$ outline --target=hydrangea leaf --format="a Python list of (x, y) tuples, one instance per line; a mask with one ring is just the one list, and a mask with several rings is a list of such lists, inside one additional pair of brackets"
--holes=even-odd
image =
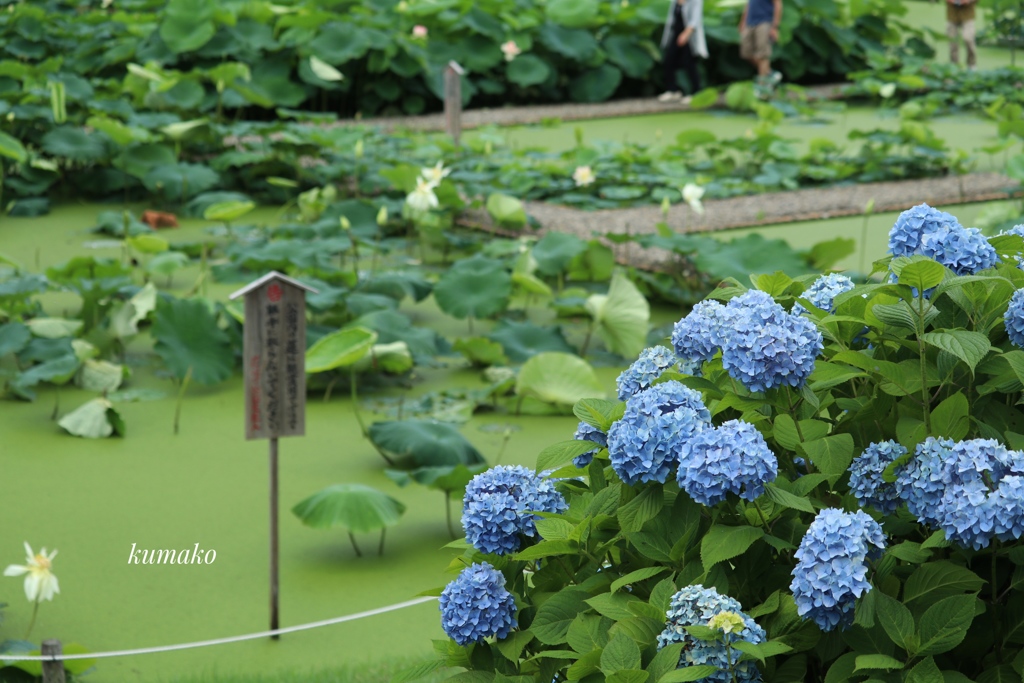
[(701, 541), (701, 559), (705, 570), (710, 570), (715, 564), (735, 557), (747, 551), (752, 544), (764, 536), (764, 530), (758, 527), (744, 526), (733, 526), (713, 525)]
[(218, 326), (216, 318), (204, 300), (165, 298), (158, 301), (152, 333), (156, 340), (154, 349), (174, 375), (182, 380), (191, 368), (192, 379), (200, 384), (211, 385), (226, 380), (233, 372), (235, 360), (228, 334)]
[(574, 355), (555, 352), (547, 352), (536, 355), (525, 363), (521, 369), (517, 378), (515, 390), (519, 396), (535, 398), (547, 403), (572, 406), (582, 398), (602, 398), (605, 392), (592, 367), (584, 360)]
[(586, 307), (593, 318), (599, 335), (611, 351), (628, 358), (635, 357), (645, 348), (647, 332), (650, 319), (650, 307), (646, 299), (628, 277), (618, 271), (613, 277), (607, 295), (593, 295), (587, 300)]
[(854, 442), (852, 436), (844, 433), (798, 444), (797, 448), (805, 454), (820, 472), (828, 476), (833, 485), (847, 470), (853, 460)]
[(546, 600), (539, 608), (530, 628), (537, 640), (546, 645), (555, 645), (567, 642), (568, 630), (578, 614), (587, 608), (587, 601), (589, 594), (575, 586), (571, 586), (556, 593)]
[(718, 671), (717, 667), (709, 665), (696, 665), (679, 668), (664, 674), (658, 681), (658, 683), (689, 683), (704, 679)]
[(304, 524), (313, 528), (325, 529), (339, 526), (353, 533), (367, 533), (397, 524), (407, 508), (403, 503), (371, 487), (360, 484), (338, 484), (329, 487), (313, 495), (294, 506), (292, 511)]
[(893, 657), (881, 654), (870, 654), (866, 655), (857, 655), (855, 662), (855, 672), (866, 670), (896, 670), (905, 668), (904, 662)]
[(990, 351), (992, 347), (986, 334), (967, 330), (942, 330), (925, 333), (921, 338), (927, 343), (950, 353), (967, 364), (973, 376), (974, 370)]
[(953, 595), (969, 592), (973, 593), (981, 589), (985, 582), (982, 578), (967, 568), (945, 560), (938, 560), (924, 565), (915, 570), (906, 581), (904, 588), (904, 599), (908, 605), (916, 601), (932, 602)]
[(617, 633), (604, 648), (600, 662), (601, 669), (605, 674), (610, 675), (618, 671), (639, 669), (641, 665), (641, 655), (639, 647), (633, 639), (622, 633)]
[(913, 654), (917, 656), (924, 656), (940, 654), (953, 649), (963, 641), (975, 616), (976, 595), (955, 595), (940, 600), (929, 607), (922, 615), (920, 621), (918, 649)]
[(879, 592), (876, 598), (876, 618), (892, 641), (898, 646), (908, 651), (914, 650), (915, 641), (915, 626), (913, 617), (909, 609), (895, 599)]

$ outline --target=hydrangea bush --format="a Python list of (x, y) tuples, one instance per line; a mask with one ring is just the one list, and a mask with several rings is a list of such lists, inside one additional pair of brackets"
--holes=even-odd
[(874, 278), (751, 276), (750, 287), (729, 280), (676, 324), (667, 345), (646, 350), (618, 382), (620, 401), (586, 399), (576, 403), (577, 431), (538, 454), (537, 472), (494, 467), (466, 489), (464, 554), (452, 564), (461, 574), (442, 593), (442, 624), (453, 639), (436, 642), (439, 659), (399, 678), (403, 681), (449, 666), (464, 683), (582, 683), (791, 682), (944, 683), (1022, 681), (1024, 658), (1024, 417), (1024, 272), (1017, 267), (1024, 245), (1020, 233), (986, 238), (949, 214), (921, 205), (901, 214), (890, 234), (890, 254), (874, 264)]

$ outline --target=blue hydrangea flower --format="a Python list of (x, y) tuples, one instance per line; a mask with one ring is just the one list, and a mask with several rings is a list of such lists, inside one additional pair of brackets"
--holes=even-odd
[(706, 506), (712, 506), (724, 500), (729, 492), (739, 495), (743, 499), (752, 501), (764, 493), (764, 484), (775, 480), (778, 470), (778, 461), (761, 434), (752, 424), (737, 420), (731, 420), (716, 428), (705, 429), (683, 444), (680, 454), (680, 464), (677, 476), (679, 486), (695, 501)]
[[(832, 313), (834, 310), (833, 299), (840, 294), (854, 289), (855, 284), (849, 277), (835, 272), (818, 278), (800, 295), (819, 309)], [(806, 308), (797, 302), (792, 308), (791, 313), (799, 315), (807, 312)]]
[(663, 346), (657, 346), (643, 350), (636, 361), (620, 374), (616, 381), (619, 400), (626, 401), (638, 392), (648, 388), (665, 371), (678, 364), (679, 360), (671, 350)]
[(856, 599), (871, 590), (871, 584), (866, 580), (868, 560), (879, 557), (885, 547), (885, 537), (879, 524), (861, 510), (851, 513), (835, 508), (826, 508), (819, 512), (805, 534), (794, 556), (798, 562), (793, 571), (793, 579), (790, 586), (800, 617), (813, 619), (822, 631), (831, 631), (838, 627), (846, 628), (852, 624)]
[(816, 358), (823, 348), (822, 336), (813, 323), (802, 316), (788, 313), (767, 294), (756, 290), (751, 290), (730, 301), (727, 307), (729, 329), (723, 343), (722, 358), (723, 366), (733, 378), (738, 380), (751, 391), (764, 391), (783, 385), (800, 387), (813, 371)]
[[(737, 681), (746, 682), (762, 681), (761, 675), (755, 663), (749, 660), (737, 663), (739, 652), (733, 648), (731, 658), (725, 641), (732, 643), (741, 641), (758, 644), (768, 639), (765, 631), (750, 617), (742, 611), (742, 606), (737, 600), (720, 594), (713, 588), (707, 588), (701, 585), (691, 585), (681, 589), (673, 596), (667, 615), (667, 624), (657, 639), (659, 650), (673, 643), (684, 643), (677, 668), (700, 665), (718, 666), (719, 671), (699, 680), (706, 683), (731, 683), (730, 658), (734, 667)], [(707, 626), (711, 619), (724, 612), (739, 613), (745, 626), (737, 632), (723, 634), (723, 639), (718, 641), (706, 641), (695, 638), (684, 629), (688, 626)]]
[(674, 325), (671, 341), (676, 352), (680, 358), (699, 363), (710, 360), (721, 347), (725, 331), (725, 306), (716, 300), (704, 300), (695, 305), (689, 314)]
[[(1013, 235), (1021, 237), (1024, 237), (1024, 224), (1018, 224), (1007, 230), (1000, 233), (1002, 235)], [(1024, 270), (1024, 257), (1017, 253), (1014, 257), (1016, 261), (1018, 269)]]
[(922, 235), (919, 252), (952, 269), (957, 275), (969, 275), (994, 266), (1000, 260), (994, 248), (978, 228), (964, 228), (958, 224), (953, 226), (943, 226)]
[(950, 214), (931, 207), (926, 204), (921, 204), (905, 211), (900, 214), (889, 234), (889, 249), (893, 256), (909, 256), (919, 252), (922, 236), (933, 232), (941, 228), (961, 227), (957, 219)]
[(523, 466), (496, 466), (472, 478), (467, 486), (464, 499), (462, 519), (467, 541), (481, 552), (503, 555), (520, 549), (523, 537), (533, 537), (536, 533), (534, 512), (563, 513), (568, 507), (564, 498), (554, 487), (552, 482)]
[(978, 550), (988, 546), (994, 536), (1006, 540), (1018, 538), (1024, 527), (1024, 507), (1019, 497), (1024, 471), (1024, 452), (1009, 450), (993, 439), (976, 439), (957, 442), (929, 439), (918, 447), (915, 457), (900, 473), (898, 482), (909, 509), (921, 522), (942, 530), (949, 541)]
[[(573, 438), (576, 440), (584, 440), (593, 442), (603, 448), (607, 447), (607, 435), (603, 432), (585, 422), (580, 421)], [(585, 468), (590, 464), (599, 449), (596, 449), (573, 458), (573, 463), (578, 468)]]
[(517, 608), (513, 597), (505, 587), (505, 577), (489, 563), (483, 562), (463, 569), (455, 580), (449, 583), (442, 592), (439, 599), (442, 626), (446, 634), (462, 646), (482, 641), (486, 638), (493, 636), (500, 640), (505, 638), (517, 624), (516, 616)]
[(901, 502), (895, 484), (884, 482), (882, 474), (886, 467), (899, 458), (907, 454), (907, 449), (893, 440), (870, 444), (850, 465), (850, 488), (861, 506), (870, 506), (884, 514), (892, 514)]
[(1006, 312), (1004, 316), (1005, 327), (1010, 340), (1015, 346), (1024, 348), (1024, 288), (1017, 290), (1011, 298)]
[(663, 484), (677, 464), (680, 447), (698, 432), (710, 425), (710, 414), (703, 402), (700, 394), (676, 381), (672, 380), (640, 392), (627, 401), (624, 416), (613, 424), (608, 431), (608, 446), (611, 465), (620, 478), (629, 485), (653, 480)]

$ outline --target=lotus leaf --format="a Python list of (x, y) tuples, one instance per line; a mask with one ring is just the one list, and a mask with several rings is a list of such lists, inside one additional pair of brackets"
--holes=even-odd
[(322, 337), (306, 351), (305, 369), (307, 373), (317, 373), (353, 365), (367, 354), (377, 340), (377, 333), (362, 327), (357, 326), (344, 329)]
[(442, 310), (457, 318), (486, 318), (503, 311), (508, 305), (512, 287), (511, 277), (502, 262), (482, 256), (478, 255), (461, 260), (444, 273), (434, 289), (434, 297)]
[(105, 394), (118, 390), (125, 377), (125, 367), (120, 365), (101, 360), (88, 359), (84, 361), (76, 377), (76, 384), (86, 390)]
[(371, 425), (367, 433), (371, 441), (403, 468), (410, 468), (482, 464), (486, 461), (479, 452), (454, 426), (445, 423), (422, 420), (404, 420), (400, 421), (380, 421)]
[(168, 297), (158, 300), (152, 333), (156, 341), (154, 349), (176, 378), (182, 379), (191, 371), (191, 378), (200, 384), (209, 385), (219, 383), (231, 376), (235, 363), (235, 358), (227, 332), (220, 328), (214, 315), (206, 302), (199, 299), (182, 299)]
[(519, 322), (508, 320), (501, 320), (493, 329), (488, 338), (501, 344), (509, 358), (514, 362), (521, 363), (542, 352), (549, 351), (568, 353), (573, 353), (574, 350), (565, 339), (560, 328), (556, 326), (546, 327), (541, 327), (528, 322)]
[(104, 398), (96, 398), (84, 404), (62, 418), (58, 423), (60, 427), (66, 430), (69, 434), (85, 438), (106, 438), (114, 435), (123, 436), (125, 432), (125, 427), (123, 419), (110, 401)]
[(535, 398), (544, 402), (558, 405), (571, 406), (583, 398), (603, 398), (605, 394), (602, 383), (598, 379), (594, 370), (586, 361), (573, 354), (554, 352), (544, 352), (532, 357), (523, 365), (517, 377), (515, 389), (518, 396)]
[(646, 346), (646, 340), (650, 317), (650, 307), (646, 299), (629, 278), (619, 271), (613, 275), (607, 295), (593, 295), (587, 300), (586, 307), (593, 318), (597, 331), (609, 350), (626, 358), (635, 358)]
[(552, 72), (547, 62), (540, 57), (530, 54), (526, 54), (518, 57), (508, 64), (506, 68), (506, 75), (509, 81), (523, 87), (528, 87), (541, 84), (548, 80)]
[(406, 510), (405, 505), (393, 498), (371, 487), (361, 484), (336, 484), (319, 492), (297, 504), (292, 511), (304, 524), (313, 528), (323, 529), (341, 527), (352, 533), (366, 533), (379, 530), (397, 523)]

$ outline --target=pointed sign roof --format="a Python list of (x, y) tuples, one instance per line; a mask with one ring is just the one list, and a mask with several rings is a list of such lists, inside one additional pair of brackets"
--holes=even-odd
[(270, 271), (270, 272), (230, 295), (228, 299), (232, 300), (245, 295), (257, 289), (272, 280), (279, 280), (286, 283), (312, 293), (318, 293), (318, 290), (303, 283), (276, 271)]

